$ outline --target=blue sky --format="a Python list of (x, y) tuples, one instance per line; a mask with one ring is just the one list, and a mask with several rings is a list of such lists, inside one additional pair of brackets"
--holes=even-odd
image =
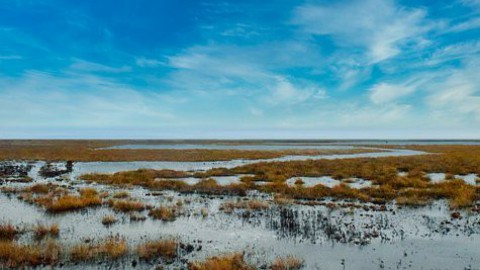
[(439, 1), (400, 1), (378, 0), (350, 1), (187, 1), (176, 0), (148, 1), (71, 1), (49, 0), (40, 1), (0, 0), (0, 137), (7, 138), (334, 138), (480, 138), (480, 0)]

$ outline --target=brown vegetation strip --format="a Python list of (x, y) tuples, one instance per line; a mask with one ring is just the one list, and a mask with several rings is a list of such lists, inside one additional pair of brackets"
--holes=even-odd
[(21, 235), (21, 230), (17, 227), (13, 225), (10, 223), (3, 223), (5, 224), (0, 224), (0, 241), (13, 241), (20, 233)]
[(76, 262), (80, 262), (91, 261), (98, 258), (110, 260), (114, 260), (126, 255), (128, 251), (128, 247), (126, 242), (123, 238), (119, 237), (110, 237), (102, 241), (95, 243), (91, 243), (79, 244), (73, 247), (70, 251), (70, 260)]
[(90, 207), (99, 206), (102, 204), (102, 195), (92, 188), (88, 188), (80, 189), (78, 195), (74, 194), (67, 190), (59, 186), (52, 184), (39, 184), (34, 186), (25, 188), (18, 197), (19, 199), (44, 207), (48, 212), (57, 213), (76, 210)]
[[(84, 180), (117, 185), (129, 184), (142, 186), (154, 190), (175, 190), (181, 192), (192, 192), (212, 194), (225, 194), (244, 195), (248, 189), (255, 189), (262, 192), (278, 194), (283, 198), (315, 200), (326, 197), (330, 197), (382, 203), (395, 200), (401, 205), (424, 205), (436, 199), (448, 199), (452, 208), (471, 207), (480, 197), (480, 186), (469, 185), (460, 180), (455, 180), (453, 175), (463, 175), (471, 173), (480, 174), (480, 146), (429, 146), (427, 147), (415, 147), (421, 150), (426, 150), (439, 153), (430, 155), (397, 157), (294, 161), (280, 162), (261, 162), (231, 169), (219, 168), (205, 172), (200, 175), (206, 177), (219, 175), (253, 174), (253, 177), (242, 177), (243, 183), (224, 186), (219, 186), (213, 179), (203, 180), (194, 185), (188, 185), (182, 181), (172, 180), (158, 180), (156, 170), (141, 170), (117, 173), (112, 175), (103, 175), (95, 174), (83, 176)], [(331, 188), (321, 185), (306, 187), (299, 185), (292, 187), (287, 186), (285, 182), (288, 178), (302, 176), (318, 177), (323, 176), (331, 176), (340, 180), (351, 178), (361, 178), (372, 181), (375, 186), (361, 189), (352, 189), (345, 183)], [(444, 172), (450, 175), (446, 181), (441, 183), (431, 183), (425, 174), (435, 172)], [(256, 181), (267, 181), (268, 185), (255, 185)], [(407, 172), (405, 176), (398, 175), (399, 172)]]
[(233, 254), (229, 254), (222, 256), (217, 256), (208, 258), (202, 262), (194, 262), (189, 264), (188, 269), (191, 270), (252, 270), (256, 268), (250, 265), (245, 262), (243, 254), (239, 253), (235, 253)]
[(169, 261), (173, 260), (177, 255), (177, 248), (178, 244), (175, 239), (162, 239), (164, 240), (149, 241), (139, 245), (137, 248), (137, 253), (140, 259), (147, 260), (151, 260), (159, 258)]
[(21, 244), (14, 242), (6, 242), (0, 241), (0, 269), (9, 268), (13, 268), (22, 269), (26, 267), (33, 267), (41, 265), (55, 265), (59, 261), (61, 249), (59, 245), (55, 242), (51, 241), (44, 243), (35, 245), (29, 244)]
[(304, 265), (304, 261), (303, 260), (292, 255), (289, 255), (285, 257), (278, 257), (273, 261), (271, 266), (271, 270), (298, 270), (302, 269)]
[(77, 161), (180, 161), (216, 161), (238, 159), (265, 159), (297, 154), (306, 155), (362, 153), (367, 152), (373, 152), (378, 150), (361, 149), (333, 150), (293, 150), (271, 151), (241, 150), (219, 150), (197, 149), (184, 149), (180, 150), (172, 149), (99, 149), (107, 147), (118, 145), (140, 143), (145, 145), (145, 141), (122, 141), (80, 140), (0, 140), (0, 160), (32, 160), (55, 161), (64, 161), (68, 160)]

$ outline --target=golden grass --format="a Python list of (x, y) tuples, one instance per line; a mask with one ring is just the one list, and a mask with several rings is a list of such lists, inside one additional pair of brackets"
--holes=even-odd
[(146, 220), (146, 216), (143, 215), (135, 212), (133, 212), (129, 214), (130, 221), (142, 221)]
[(33, 229), (35, 236), (36, 239), (42, 239), (47, 236), (54, 237), (58, 237), (59, 233), (60, 233), (60, 229), (58, 224), (51, 224), (49, 225), (41, 223), (38, 223)]
[(220, 210), (225, 212), (226, 213), (231, 213), (236, 209), (245, 209), (249, 210), (256, 211), (264, 210), (269, 208), (269, 204), (267, 202), (254, 199), (251, 200), (229, 201), (227, 201), (223, 202), (220, 206)]
[(106, 226), (108, 226), (112, 225), (118, 221), (116, 217), (112, 215), (107, 215), (102, 218), (102, 224)]
[(294, 200), (290, 197), (286, 196), (282, 194), (275, 194), (273, 201), (275, 204), (280, 205), (288, 205), (294, 203)]
[(289, 255), (285, 257), (278, 257), (273, 261), (271, 266), (271, 270), (300, 270), (304, 266), (304, 262), (303, 260), (292, 255)]
[(109, 200), (108, 203), (110, 207), (116, 211), (122, 212), (141, 211), (145, 209), (147, 207), (141, 201), (131, 200)]
[(34, 193), (39, 194), (46, 194), (55, 189), (59, 186), (52, 184), (48, 183), (50, 184), (36, 184), (29, 187), (25, 189), (25, 191)]
[(201, 216), (205, 218), (208, 217), (209, 213), (207, 208), (203, 208), (200, 210), (200, 214), (203, 215)]
[[(245, 195), (247, 190), (254, 189), (264, 193), (275, 194), (280, 198), (308, 200), (315, 200), (327, 197), (343, 199), (353, 199), (365, 202), (384, 203), (395, 200), (404, 205), (421, 205), (426, 204), (435, 199), (448, 199), (452, 208), (470, 207), (480, 196), (480, 191), (476, 190), (464, 183), (460, 183), (452, 179), (445, 182), (455, 182), (452, 191), (441, 187), (443, 183), (433, 184), (425, 177), (426, 173), (437, 172), (446, 172), (451, 179), (453, 175), (475, 173), (480, 175), (480, 146), (410, 146), (408, 147), (439, 154), (429, 155), (378, 158), (359, 158), (332, 160), (315, 160), (276, 162), (262, 162), (229, 169), (222, 168), (200, 173), (202, 177), (218, 175), (252, 174), (256, 176), (247, 178), (240, 184), (234, 184), (226, 186), (220, 186), (212, 179), (205, 179), (194, 185), (188, 185), (181, 181), (171, 180), (155, 180), (158, 172), (154, 170), (141, 170), (129, 172), (123, 172), (112, 175), (87, 175), (83, 177), (88, 181), (96, 181), (104, 184), (125, 185), (138, 185), (153, 190), (172, 190), (184, 193), (199, 193), (217, 195)], [(354, 178), (361, 178), (372, 181), (374, 186), (358, 190), (343, 184), (331, 188), (321, 185), (306, 187), (298, 181), (297, 185), (290, 187), (285, 184), (286, 179), (301, 176), (309, 176), (313, 177), (330, 176), (340, 180)], [(266, 181), (271, 184), (265, 185), (255, 185), (255, 181)], [(407, 172), (405, 176), (399, 176), (397, 172)]]
[(49, 241), (41, 245), (25, 245), (14, 242), (8, 242), (0, 241), (0, 268), (16, 268), (35, 267), (41, 265), (55, 265), (59, 260), (61, 252), (60, 246), (56, 243), (52, 241)]
[(296, 185), (304, 185), (305, 183), (301, 178), (297, 178), (294, 183)]
[(126, 191), (122, 191), (115, 193), (113, 196), (113, 198), (118, 199), (125, 199), (130, 197), (130, 194)]
[(180, 180), (162, 179), (157, 179), (155, 170), (148, 170), (142, 169), (134, 171), (119, 172), (111, 175), (109, 174), (87, 174), (80, 177), (87, 182), (94, 182), (111, 185), (118, 185), (122, 186), (129, 185), (138, 185), (153, 190), (172, 190), (184, 193), (195, 193), (218, 194), (245, 195), (248, 185), (243, 183), (241, 184), (233, 184), (225, 186), (221, 186), (213, 179), (203, 179), (194, 185), (189, 185)]
[(21, 230), (17, 227), (13, 225), (10, 223), (3, 223), (5, 224), (0, 224), (0, 241), (13, 241), (21, 232)]
[(255, 269), (254, 267), (249, 265), (245, 262), (243, 254), (239, 253), (227, 254), (229, 255), (211, 257), (202, 262), (197, 262), (189, 263), (188, 268), (190, 270), (251, 270)]
[(123, 238), (117, 237), (109, 237), (104, 240), (97, 243), (89, 243), (79, 244), (72, 247), (69, 253), (71, 261), (77, 262), (86, 261), (91, 261), (98, 258), (103, 259), (113, 260), (117, 259), (126, 255), (128, 251), (128, 247), (126, 242)]
[(152, 209), (149, 212), (149, 216), (150, 216), (155, 219), (159, 219), (163, 221), (174, 221), (179, 214), (180, 209), (178, 207), (174, 206), (160, 206), (160, 207)]
[(433, 201), (431, 200), (433, 199), (417, 194), (412, 193), (414, 194), (407, 195), (403, 195), (396, 198), (396, 205), (413, 206), (424, 206), (429, 204)]
[(80, 191), (81, 196), (73, 195), (69, 195), (53, 196), (49, 195), (37, 198), (33, 201), (38, 204), (42, 206), (49, 212), (57, 213), (81, 209), (89, 207), (98, 206), (102, 204), (102, 199), (97, 195), (90, 190)]
[(0, 191), (6, 194), (15, 194), (20, 192), (21, 190), (20, 188), (8, 186), (1, 186), (0, 189)]
[(139, 245), (137, 248), (137, 253), (140, 259), (146, 260), (150, 260), (160, 258), (167, 260), (173, 260), (177, 255), (177, 248), (178, 244), (175, 239), (162, 239), (164, 240), (149, 241)]
[(293, 150), (271, 151), (241, 150), (219, 150), (197, 149), (184, 149), (180, 150), (170, 149), (98, 149), (118, 145), (141, 143), (139, 144), (152, 143), (147, 141), (134, 141), (110, 140), (106, 141), (96, 140), (0, 140), (0, 160), (33, 160), (56, 161), (72, 160), (73, 161), (214, 161), (238, 159), (255, 159), (274, 158), (286, 155), (290, 155), (299, 154), (304, 155), (337, 154), (367, 152), (373, 152), (368, 149), (338, 150)]
[(98, 196), (98, 191), (96, 189), (92, 188), (82, 188), (84, 189), (80, 189), (79, 192), (81, 197), (94, 197)]

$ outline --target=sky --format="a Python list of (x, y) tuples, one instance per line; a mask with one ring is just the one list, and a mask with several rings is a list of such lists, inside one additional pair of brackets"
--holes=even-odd
[(284, 138), (333, 139), (480, 139), (480, 0), (430, 1), (355, 0), (351, 1), (307, 1), (274, 0), (268, 1), (102, 0), (63, 1), (59, 0), (0, 0), (0, 138), (185, 138), (236, 139)]

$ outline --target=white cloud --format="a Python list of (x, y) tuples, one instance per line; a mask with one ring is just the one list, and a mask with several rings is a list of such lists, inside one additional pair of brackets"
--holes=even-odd
[(397, 99), (408, 95), (412, 93), (416, 90), (414, 86), (410, 85), (408, 86), (402, 85), (398, 85), (386, 83), (378, 83), (372, 87), (369, 91), (370, 100), (375, 104), (379, 104), (388, 103), (397, 100)]
[(74, 59), (73, 63), (69, 68), (73, 70), (81, 71), (86, 72), (97, 72), (116, 73), (120, 73), (127, 72), (131, 71), (131, 67), (128, 66), (114, 67), (109, 66), (83, 60), (79, 59)]
[[(255, 50), (249, 47), (237, 47), (210, 45), (212, 46), (199, 46), (190, 48), (181, 54), (168, 57), (169, 65), (177, 70), (170, 74), (167, 82), (173, 89), (180, 89), (201, 95), (224, 96), (235, 96), (245, 98), (255, 103), (260, 103), (264, 106), (289, 105), (326, 98), (327, 94), (325, 90), (309, 81), (289, 78), (278, 70), (286, 67), (281, 65), (273, 65), (271, 61), (289, 63), (291, 59), (280, 59), (270, 52), (276, 48), (269, 49), (265, 47)], [(294, 47), (293, 51), (305, 49), (301, 45), (302, 49)], [(271, 59), (277, 57), (276, 61)]]
[(264, 114), (263, 110), (260, 109), (255, 107), (251, 107), (249, 110), (252, 115), (257, 116), (262, 116)]
[(340, 110), (342, 113), (337, 116), (333, 116), (336, 122), (335, 125), (342, 127), (361, 127), (366, 128), (381, 127), (398, 128), (413, 125), (425, 119), (412, 119), (412, 106), (407, 104), (384, 104), (380, 106), (342, 106), (342, 108), (335, 111), (337, 114)]
[(287, 104), (295, 104), (304, 102), (308, 100), (323, 99), (327, 98), (327, 94), (325, 90), (321, 88), (316, 87), (312, 85), (305, 86), (295, 85), (292, 82), (285, 78), (280, 76), (275, 76), (276, 83), (271, 89), (271, 94), (268, 96), (266, 98), (269, 103), (278, 104), (276, 103)]
[(437, 65), (443, 62), (448, 61), (459, 59), (461, 60), (474, 56), (478, 55), (480, 52), (480, 41), (476, 40), (472, 41), (454, 44), (439, 48), (434, 52), (428, 60), (423, 63), (429, 65)]
[(22, 56), (16, 55), (0, 55), (0, 60), (18, 60), (23, 58)]
[(425, 42), (424, 34), (432, 28), (426, 20), (426, 16), (425, 11), (418, 9), (407, 9), (402, 7), (396, 6), (395, 2), (390, 0), (368, 0), (366, 1), (354, 0), (340, 3), (335, 1), (332, 5), (320, 5), (306, 4), (301, 6), (296, 9), (294, 14), (293, 23), (301, 27), (304, 32), (315, 35), (328, 35), (333, 37), (340, 46), (351, 46), (364, 48), (367, 50), (366, 55), (371, 63), (377, 63), (396, 56), (401, 53), (404, 46), (419, 45)]
[(480, 28), (480, 18), (474, 18), (454, 25), (449, 28), (446, 32), (460, 32), (469, 30), (476, 29)]
[(468, 121), (472, 118), (477, 122), (480, 122), (480, 77), (477, 75), (480, 74), (480, 58), (476, 57), (468, 61), (464, 67), (452, 71), (450, 75), (434, 84), (430, 88), (430, 93), (427, 97), (426, 102), (437, 115), (441, 115), (443, 120), (454, 119), (461, 122)]
[(105, 128), (120, 126), (138, 127), (144, 125), (161, 125), (162, 121), (170, 121), (175, 117), (166, 106), (162, 107), (163, 101), (147, 93), (142, 93), (130, 87), (102, 77), (80, 73), (57, 74), (53, 75), (48, 73), (36, 71), (30, 71), (19, 77), (0, 77), (0, 105), (1, 109), (0, 114), (0, 122), (3, 127), (101, 127)]
[(140, 66), (141, 67), (155, 67), (159, 66), (163, 64), (161, 61), (154, 59), (150, 59), (143, 57), (137, 57), (135, 60), (136, 65)]

